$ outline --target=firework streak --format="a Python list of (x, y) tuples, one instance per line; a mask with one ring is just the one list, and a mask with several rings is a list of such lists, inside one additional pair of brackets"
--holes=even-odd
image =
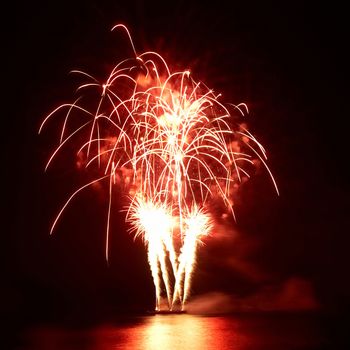
[[(85, 168), (96, 167), (100, 173), (99, 177), (76, 190), (63, 206), (52, 226), (51, 233), (65, 208), (79, 192), (99, 181), (109, 179), (108, 217), (106, 235), (106, 257), (108, 261), (110, 222), (113, 186), (122, 183), (129, 199), (129, 205), (126, 211), (126, 219), (135, 235), (142, 237), (147, 248), (149, 263), (156, 291), (156, 311), (161, 309), (161, 296), (165, 294), (169, 310), (179, 306), (183, 309), (189, 295), (197, 248), (201, 238), (210, 234), (213, 228), (213, 220), (210, 213), (211, 203), (220, 201), (233, 216), (233, 194), (241, 181), (249, 176), (249, 170), (258, 162), (265, 166), (278, 192), (275, 181), (266, 164), (266, 156), (264, 148), (242, 124), (233, 123), (233, 113), (244, 116), (248, 107), (244, 104), (226, 106), (219, 101), (219, 96), (202, 83), (194, 80), (189, 71), (172, 71), (163, 58), (156, 51), (137, 54), (127, 28), (121, 24), (113, 28), (122, 28), (128, 34), (135, 56), (121, 62), (115, 66), (105, 82), (101, 83), (88, 74), (74, 70), (88, 81), (79, 87), (78, 91), (93, 89), (98, 96), (95, 107), (91, 109), (91, 98), (88, 107), (84, 105), (82, 97), (70, 104), (61, 105), (46, 117), (41, 126), (39, 132), (49, 119), (61, 112), (65, 114), (59, 144), (48, 161), (47, 167), (65, 144), (73, 139), (82, 141), (77, 148), (78, 158), (83, 159)], [(71, 130), (67, 127), (75, 114), (80, 114), (81, 124)], [(85, 131), (88, 137), (82, 140), (78, 136)]]

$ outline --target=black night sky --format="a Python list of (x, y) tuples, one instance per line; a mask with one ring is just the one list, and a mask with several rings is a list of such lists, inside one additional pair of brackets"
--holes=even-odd
[(32, 322), (99, 318), (128, 311), (139, 312), (153, 308), (153, 286), (142, 241), (134, 242), (120, 213), (123, 201), (116, 204), (112, 228), (111, 260), (108, 267), (104, 257), (104, 236), (107, 202), (103, 200), (104, 191), (86, 191), (67, 209), (53, 236), (49, 236), (50, 225), (62, 204), (84, 179), (84, 172), (74, 169), (74, 161), (60, 156), (46, 174), (44, 166), (58, 139), (58, 123), (52, 122), (40, 137), (37, 132), (42, 119), (59, 104), (72, 101), (78, 81), (69, 71), (77, 68), (103, 79), (116, 62), (132, 54), (125, 35), (109, 31), (115, 23), (128, 25), (138, 51), (156, 50), (178, 69), (191, 68), (194, 77), (222, 93), (224, 101), (236, 103), (246, 102), (251, 110), (246, 123), (268, 151), (269, 163), (279, 185), (281, 196), (277, 197), (267, 175), (263, 171), (243, 186), (236, 204), (237, 223), (220, 230), (231, 232), (235, 239), (211, 237), (201, 249), (193, 289), (193, 295), (219, 291), (244, 301), (268, 288), (279, 288), (292, 280), (302, 289), (295, 295), (307, 294), (323, 313), (340, 314), (349, 307), (349, 235), (347, 211), (348, 189), (348, 107), (347, 53), (348, 27), (345, 8), (336, 3), (307, 5), (293, 1), (272, 3), (231, 1), (224, 5), (217, 1), (209, 5), (187, 1), (89, 1), (12, 3), (12, 9), (2, 12), (7, 19), (3, 70), (9, 79), (2, 105), (2, 138), (5, 142), (2, 154), (5, 196), (3, 200), (4, 216), (2, 235), (4, 239), (1, 308), (10, 324), (20, 325)]

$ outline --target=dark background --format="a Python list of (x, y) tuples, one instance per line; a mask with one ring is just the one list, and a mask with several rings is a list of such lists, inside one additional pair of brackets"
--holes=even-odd
[[(114, 217), (110, 262), (108, 267), (104, 257), (104, 236), (106, 217), (106, 204), (103, 191), (87, 191), (77, 198), (66, 211), (53, 236), (49, 236), (50, 226), (61, 205), (85, 178), (84, 172), (74, 169), (74, 161), (59, 157), (48, 172), (44, 174), (44, 166), (58, 139), (59, 123), (52, 122), (40, 137), (37, 132), (43, 118), (60, 103), (73, 101), (77, 79), (67, 73), (72, 69), (81, 69), (103, 79), (120, 59), (130, 56), (132, 52), (124, 34), (109, 31), (114, 24), (123, 23), (129, 28), (138, 51), (153, 50), (160, 52), (172, 66), (182, 69), (191, 68), (194, 77), (223, 93), (224, 100), (235, 103), (246, 102), (251, 110), (247, 121), (251, 130), (268, 150), (269, 164), (279, 185), (281, 196), (277, 197), (266, 174), (259, 174), (243, 188), (236, 206), (237, 222), (229, 227), (239, 239), (230, 243), (232, 253), (213, 237), (201, 251), (198, 266), (198, 277), (194, 279), (194, 294), (218, 291), (244, 298), (255, 293), (265, 286), (280, 285), (294, 276), (308, 283), (321, 312), (340, 314), (349, 308), (349, 232), (346, 206), (348, 198), (347, 108), (348, 82), (346, 75), (348, 60), (346, 55), (348, 36), (345, 9), (335, 2), (328, 4), (317, 3), (306, 5), (298, 2), (254, 3), (230, 2), (224, 5), (217, 1), (209, 5), (187, 1), (153, 3), (141, 1), (91, 1), (12, 3), (12, 9), (2, 14), (10, 19), (6, 28), (3, 72), (9, 79), (5, 87), (2, 118), (4, 190), (3, 262), (1, 307), (10, 324), (25, 324), (35, 322), (80, 319), (94, 319), (127, 311), (141, 311), (153, 308), (153, 287), (142, 242), (133, 240), (127, 232), (122, 213)], [(259, 271), (254, 278), (221, 262), (236, 252)], [(247, 249), (240, 253), (239, 243)]]

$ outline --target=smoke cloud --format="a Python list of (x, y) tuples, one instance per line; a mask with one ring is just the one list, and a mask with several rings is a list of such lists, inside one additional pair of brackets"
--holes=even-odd
[(315, 296), (314, 289), (311, 283), (307, 280), (300, 277), (294, 276), (278, 284), (261, 287), (258, 291), (248, 296), (240, 297), (226, 293), (218, 292), (213, 292), (195, 297), (187, 304), (187, 312), (194, 314), (220, 314), (236, 312), (282, 312), (312, 311), (319, 309), (319, 304)]

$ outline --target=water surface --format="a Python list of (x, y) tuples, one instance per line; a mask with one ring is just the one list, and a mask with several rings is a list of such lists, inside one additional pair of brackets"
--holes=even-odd
[(102, 324), (91, 327), (81, 328), (44, 326), (28, 329), (21, 335), (21, 345), (16, 349), (27, 350), (102, 350), (135, 349), (155, 350), (160, 349), (191, 349), (196, 350), (209, 349), (262, 350), (290, 350), (295, 349), (304, 350), (321, 349), (324, 341), (317, 319), (309, 315), (265, 315), (225, 316), (204, 316), (184, 314), (176, 314), (172, 315), (156, 315), (132, 317), (106, 324)]

